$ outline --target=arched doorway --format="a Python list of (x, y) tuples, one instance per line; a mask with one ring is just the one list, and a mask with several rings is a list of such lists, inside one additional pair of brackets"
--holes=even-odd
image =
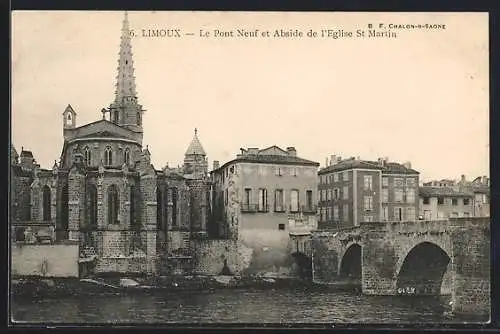
[(443, 277), (447, 269), (450, 262), (450, 258), (442, 248), (430, 242), (423, 242), (411, 249), (404, 260), (398, 274), (397, 281), (397, 291), (399, 294), (422, 295), (440, 295), (443, 282)]
[(362, 270), (361, 257), (362, 255), (361, 250), (361, 246), (358, 244), (352, 244), (345, 252), (341, 260), (339, 268), (339, 278), (354, 284), (361, 285)]
[(302, 279), (311, 280), (312, 278), (312, 260), (307, 256), (303, 253), (300, 252), (296, 252), (292, 254), (292, 258), (293, 258), (297, 266), (297, 270), (298, 276)]

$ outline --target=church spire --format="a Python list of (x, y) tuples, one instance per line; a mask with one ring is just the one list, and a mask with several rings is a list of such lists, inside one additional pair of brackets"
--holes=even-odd
[(126, 11), (125, 13), (122, 25), (122, 30), (118, 63), (118, 71), (115, 95), (115, 103), (121, 103), (128, 101), (136, 100), (137, 96), (135, 82), (133, 61), (132, 54), (131, 35), (128, 18), (128, 14)]
[(116, 83), (115, 98), (109, 109), (110, 113), (110, 121), (118, 125), (129, 129), (130, 130), (141, 134), (141, 143), (142, 141), (142, 116), (144, 111), (139, 103), (138, 105), (134, 71), (134, 64), (132, 54), (132, 33), (129, 25), (128, 14), (126, 11), (124, 17), (122, 24), (118, 64), (118, 73), (116, 79)]

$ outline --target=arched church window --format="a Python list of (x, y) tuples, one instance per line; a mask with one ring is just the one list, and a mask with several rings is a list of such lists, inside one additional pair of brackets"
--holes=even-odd
[(118, 218), (119, 202), (119, 197), (118, 193), (117, 188), (115, 185), (111, 185), (108, 189), (107, 195), (108, 217), (108, 224), (119, 224)]
[(97, 190), (96, 185), (92, 184), (88, 187), (87, 199), (88, 219), (88, 224), (91, 226), (97, 226)]
[(112, 165), (113, 161), (113, 153), (111, 147), (110, 148), (109, 146), (105, 148), (105, 165)]
[(138, 228), (141, 226), (136, 218), (136, 190), (135, 186), (131, 185), (130, 188), (130, 224), (132, 228)]
[(157, 188), (157, 230), (162, 230), (163, 228), (163, 219), (162, 214), (163, 216), (163, 210), (162, 206), (163, 202), (163, 192), (161, 188)]
[(118, 112), (116, 111), (114, 112), (113, 113), (113, 121), (114, 123), (118, 123)]
[(43, 221), (47, 221), (51, 220), (51, 191), (49, 187), (50, 186), (45, 185), (43, 188), (43, 196), (42, 194), (43, 200)]
[(87, 145), (84, 149), (84, 163), (86, 166), (90, 166), (91, 164), (91, 152), (88, 146)]
[(68, 113), (67, 118), (68, 121), (71, 121), (72, 117), (70, 113)]
[(140, 126), (141, 124), (141, 113), (139, 112), (137, 112), (137, 125)]
[(124, 163), (128, 165), (130, 164), (130, 152), (129, 148), (126, 148), (124, 152)]

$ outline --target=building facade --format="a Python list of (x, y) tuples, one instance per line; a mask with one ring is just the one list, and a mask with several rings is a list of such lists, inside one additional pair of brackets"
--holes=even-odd
[(213, 193), (213, 224), (211, 230), (212, 234), (219, 237), (237, 240), (240, 248), (242, 269), (252, 273), (261, 272), (277, 272), (290, 270), (291, 265), (290, 234), (297, 227), (297, 221), (307, 222), (306, 226), (315, 226), (317, 206), (317, 173), (318, 163), (298, 157), (295, 148), (289, 146), (286, 151), (274, 145), (265, 149), (250, 148), (241, 150), (241, 155), (219, 167), (218, 162), (214, 162), (214, 168), (211, 173), (214, 186)]
[(425, 183), (420, 188), (421, 217), (425, 219), (443, 219), (457, 217), (489, 217), (490, 189), (490, 185), (489, 178), (485, 176), (478, 177), (469, 182), (463, 174), (459, 181), (451, 180), (430, 181)]
[(359, 226), (360, 222), (381, 221), (403, 221), (416, 219), (419, 205), (418, 198), (419, 172), (411, 168), (411, 163), (402, 164), (388, 161), (388, 158), (380, 158), (377, 162), (362, 160), (358, 158), (351, 158), (343, 160), (336, 156), (331, 156), (329, 164), (319, 171), (319, 228), (341, 228), (353, 226)]
[[(12, 220), (17, 221), (25, 219), (34, 222), (47, 222), (55, 227), (55, 241), (68, 240), (79, 244), (81, 257), (86, 258), (93, 254), (92, 272), (139, 272), (148, 273), (189, 271), (191, 257), (190, 240), (204, 238), (210, 213), (210, 181), (208, 177), (206, 154), (195, 131), (194, 137), (186, 152), (183, 167), (155, 169), (151, 162), (151, 152), (143, 144), (143, 121), (144, 110), (138, 101), (135, 82), (131, 41), (128, 18), (126, 13), (122, 28), (115, 97), (109, 107), (101, 109), (102, 119), (78, 127), (76, 111), (68, 104), (62, 115), (64, 142), (59, 162), (50, 170), (42, 169), (33, 160), (31, 169), (27, 168), (30, 152), (22, 151), (21, 162), (17, 162), (15, 148), (12, 153), (11, 204)], [(21, 215), (17, 208), (27, 206), (29, 201), (29, 215), (25, 212)], [(29, 182), (29, 197), (26, 186)]]

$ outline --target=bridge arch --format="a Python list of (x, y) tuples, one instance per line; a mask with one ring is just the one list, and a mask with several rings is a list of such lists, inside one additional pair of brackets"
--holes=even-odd
[(338, 274), (339, 278), (344, 279), (350, 279), (361, 280), (362, 272), (362, 248), (361, 244), (354, 242), (355, 243), (348, 244), (344, 251), (339, 258), (338, 269)]
[(396, 277), (396, 289), (398, 294), (423, 295), (437, 295), (441, 294), (444, 277), (447, 272), (451, 267), (452, 259), (451, 254), (445, 251), (445, 247), (443, 247), (437, 243), (429, 241), (424, 241), (416, 244), (400, 258), (397, 268)]

